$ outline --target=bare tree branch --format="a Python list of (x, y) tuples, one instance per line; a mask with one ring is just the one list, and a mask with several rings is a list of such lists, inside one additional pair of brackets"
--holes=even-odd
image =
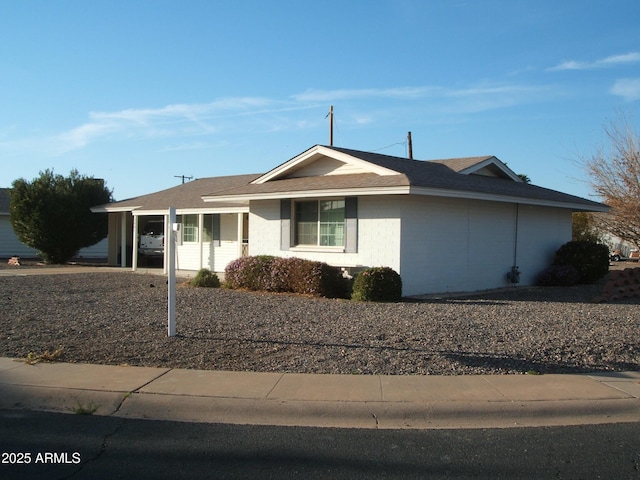
[(611, 122), (604, 129), (608, 142), (608, 146), (599, 149), (591, 157), (584, 159), (580, 162), (583, 166), (590, 179), (589, 183), (591, 187), (611, 209), (609, 213), (595, 215), (599, 228), (640, 247), (640, 136), (632, 127), (630, 122), (626, 116), (621, 115), (619, 119)]

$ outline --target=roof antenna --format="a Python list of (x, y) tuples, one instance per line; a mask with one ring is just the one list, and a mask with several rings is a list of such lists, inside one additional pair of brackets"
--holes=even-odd
[(414, 160), (413, 159), (412, 138), (411, 133), (409, 130), (407, 137), (408, 151), (408, 158), (412, 160)]
[(192, 180), (193, 178), (193, 176), (177, 175), (173, 176), (176, 178), (181, 178), (182, 180), (182, 184), (186, 183), (185, 182), (185, 178), (187, 180)]

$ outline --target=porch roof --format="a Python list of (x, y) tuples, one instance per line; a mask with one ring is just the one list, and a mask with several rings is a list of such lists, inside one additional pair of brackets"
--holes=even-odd
[(247, 207), (247, 203), (241, 200), (224, 202), (213, 204), (204, 202), (202, 197), (207, 194), (224, 191), (242, 185), (246, 185), (260, 175), (254, 174), (204, 178), (185, 183), (165, 190), (124, 200), (97, 206), (91, 209), (94, 213), (131, 211), (152, 213), (166, 210), (170, 207), (175, 207), (182, 210), (196, 210), (200, 209), (208, 211), (237, 208), (242, 209)]

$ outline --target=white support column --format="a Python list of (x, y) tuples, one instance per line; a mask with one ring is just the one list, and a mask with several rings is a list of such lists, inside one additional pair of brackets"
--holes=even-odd
[(199, 252), (199, 269), (203, 269), (203, 251), (204, 245), (203, 241), (204, 223), (204, 216), (201, 212), (198, 216), (198, 230)]
[(120, 254), (121, 258), (120, 267), (126, 267), (126, 258), (127, 254), (126, 250), (127, 236), (126, 232), (127, 228), (127, 212), (121, 212), (121, 225)]
[(164, 215), (164, 237), (165, 241), (164, 243), (163, 266), (163, 273), (166, 274), (168, 273), (169, 254), (168, 250), (169, 238), (172, 232), (172, 223), (170, 223), (170, 215)]
[(133, 224), (132, 243), (133, 247), (132, 254), (132, 271), (137, 271), (138, 255), (138, 221), (139, 219), (137, 215), (133, 215)]
[(176, 211), (175, 207), (170, 207), (169, 212), (167, 226), (168, 224), (168, 235), (165, 236), (165, 250), (168, 261), (168, 336), (172, 337), (176, 335), (176, 279), (175, 256), (176, 242), (175, 240), (176, 234), (173, 229), (173, 226), (176, 222)]
[(237, 235), (238, 241), (237, 258), (241, 258), (243, 254), (243, 213), (241, 212), (237, 214)]

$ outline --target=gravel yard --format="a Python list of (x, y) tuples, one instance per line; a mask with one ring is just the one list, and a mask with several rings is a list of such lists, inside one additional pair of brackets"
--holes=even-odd
[(182, 285), (177, 288), (177, 337), (167, 338), (167, 289), (165, 277), (129, 272), (104, 272), (49, 275), (0, 277), (0, 356), (21, 358), (62, 348), (59, 361), (242, 371), (362, 374), (430, 374), (447, 375), (470, 374), (574, 373), (610, 370), (640, 370), (640, 298), (608, 304), (594, 304), (589, 301), (600, 293), (602, 285), (561, 288), (520, 288), (472, 295), (410, 300), (393, 304), (365, 303), (217, 289), (198, 289)]

